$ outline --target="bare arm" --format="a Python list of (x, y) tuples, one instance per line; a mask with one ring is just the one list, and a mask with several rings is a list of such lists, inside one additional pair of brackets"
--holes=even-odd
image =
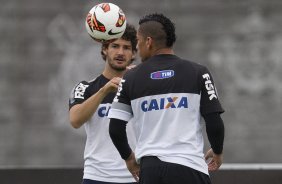
[(118, 86), (119, 83), (121, 79), (117, 77), (116, 77), (111, 80), (103, 87), (96, 93), (89, 98), (81, 104), (74, 105), (70, 110), (69, 113), (69, 117), (71, 125), (75, 128), (80, 128), (85, 122), (89, 120), (96, 111), (99, 105), (105, 97), (107, 95), (111, 92), (115, 92), (117, 90)]

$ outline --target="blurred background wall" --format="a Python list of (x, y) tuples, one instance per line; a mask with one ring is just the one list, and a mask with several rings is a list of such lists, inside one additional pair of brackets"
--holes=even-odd
[[(0, 167), (49, 166), (75, 166), (82, 167), (85, 136), (83, 127), (77, 130), (70, 127), (68, 120), (68, 100), (71, 89), (80, 81), (93, 79), (102, 71), (104, 62), (100, 55), (100, 45), (90, 39), (86, 32), (84, 25), (85, 16), (92, 6), (102, 1), (91, 0), (53, 1), (37, 0), (0, 0), (0, 131)], [(226, 163), (281, 163), (282, 117), (282, 20), (282, 1), (278, 0), (212, 0), (176, 0), (172, 1), (166, 0), (128, 0), (110, 1), (122, 7), (126, 15), (128, 22), (137, 26), (139, 18), (143, 15), (149, 13), (160, 12), (171, 18), (175, 22), (178, 41), (175, 46), (175, 52), (179, 56), (208, 66), (213, 75), (221, 101), (226, 111), (223, 115), (226, 131), (224, 158)]]

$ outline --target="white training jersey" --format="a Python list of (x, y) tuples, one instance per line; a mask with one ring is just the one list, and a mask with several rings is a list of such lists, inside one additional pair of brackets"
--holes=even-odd
[[(109, 133), (109, 120), (107, 117), (111, 104), (115, 95), (116, 94), (112, 93), (105, 97), (101, 104), (98, 107), (95, 113), (89, 121), (84, 124), (87, 136), (84, 154), (84, 173), (83, 178), (93, 180), (107, 182), (127, 183), (135, 181), (131, 174), (128, 170), (126, 166), (125, 162), (121, 157), (119, 153), (112, 142)], [(70, 98), (70, 108), (76, 104), (82, 103), (98, 91), (101, 87), (105, 85), (109, 80), (102, 75), (90, 82), (83, 81), (78, 84), (74, 89)], [(130, 140), (130, 145), (135, 148), (135, 137), (133, 128), (132, 123), (129, 123), (127, 127), (127, 135)]]
[(201, 115), (216, 112), (224, 112), (219, 102), (218, 98), (210, 72), (203, 66), (189, 61), (183, 60), (174, 55), (157, 55), (131, 70), (124, 76), (109, 113), (109, 118), (114, 118), (126, 121), (132, 118), (136, 128), (137, 145), (135, 150), (136, 158), (138, 161), (145, 156), (156, 156), (163, 161), (184, 165), (204, 173), (208, 175), (208, 168), (204, 158), (203, 148), (204, 144), (202, 133), (203, 126), (200, 122)]

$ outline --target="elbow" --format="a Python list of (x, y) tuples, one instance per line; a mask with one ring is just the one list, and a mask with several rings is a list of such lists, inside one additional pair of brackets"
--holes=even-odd
[(76, 129), (80, 128), (86, 120), (85, 119), (81, 114), (81, 111), (79, 107), (81, 106), (78, 105), (76, 105), (70, 109), (69, 114), (69, 121), (72, 127)]
[(80, 128), (82, 124), (77, 120), (73, 118), (70, 117), (70, 123), (72, 127), (76, 129)]
[(71, 123), (72, 127), (76, 129), (79, 129), (81, 126), (72, 122)]

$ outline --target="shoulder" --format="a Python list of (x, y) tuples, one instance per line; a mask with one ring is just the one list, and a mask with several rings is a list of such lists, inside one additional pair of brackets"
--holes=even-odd
[(76, 86), (81, 85), (86, 85), (91, 86), (104, 81), (106, 79), (101, 75), (98, 76), (92, 79), (88, 80), (83, 80), (76, 84)]
[(83, 80), (75, 84), (74, 89), (73, 87), (73, 91), (86, 91), (87, 88), (91, 88), (91, 87), (95, 86), (95, 84), (102, 80), (101, 77), (102, 76), (99, 76), (95, 78), (90, 80)]
[(126, 72), (123, 78), (128, 78), (126, 79), (134, 78), (134, 74), (135, 76), (137, 72), (138, 74), (138, 72), (142, 67), (143, 63), (140, 64), (135, 67), (131, 69)]
[(177, 63), (176, 65), (176, 69), (184, 74), (189, 75), (196, 75), (198, 76), (203, 75), (203, 74), (208, 72), (208, 71), (207, 67), (202, 64), (201, 64), (197, 62), (185, 59), (183, 59), (179, 58)]
[(87, 89), (85, 88), (89, 87), (90, 83), (87, 81), (81, 81), (75, 85), (73, 89), (74, 91), (82, 89)]
[(190, 67), (194, 68), (195, 70), (199, 70), (199, 71), (208, 69), (206, 68), (207, 67), (197, 62), (183, 59), (181, 59), (183, 63), (184, 64), (189, 66)]

